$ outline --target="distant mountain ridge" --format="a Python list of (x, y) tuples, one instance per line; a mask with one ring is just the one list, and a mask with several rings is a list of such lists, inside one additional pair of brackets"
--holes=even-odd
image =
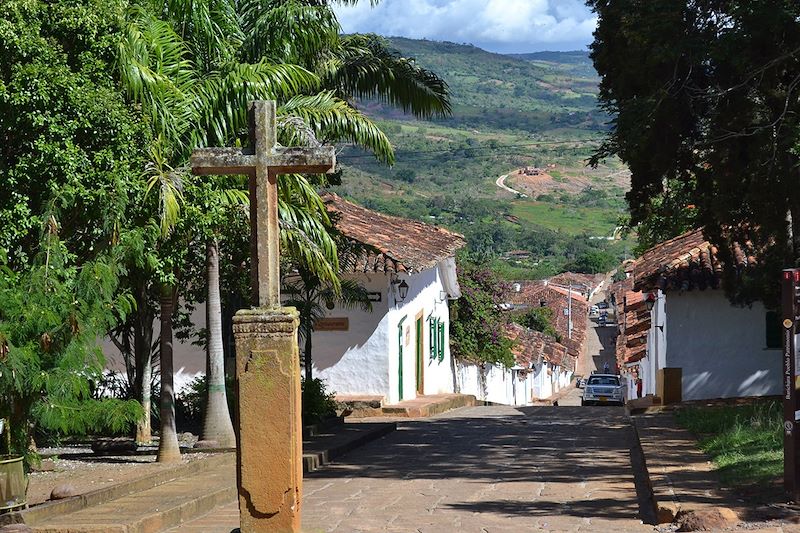
[(505, 54), (511, 57), (526, 60), (536, 60), (556, 62), (562, 63), (591, 64), (591, 60), (589, 56), (589, 51), (574, 50), (576, 51), (543, 51), (528, 53)]
[(562, 52), (538, 52), (527, 54), (506, 55), (490, 52), (472, 45), (442, 41), (418, 40), (392, 36), (389, 41), (393, 47), (406, 56), (414, 57), (419, 65), (435, 72), (450, 84), (454, 106), (477, 110), (504, 108), (526, 112), (579, 113), (595, 112), (598, 78), (586, 51)]

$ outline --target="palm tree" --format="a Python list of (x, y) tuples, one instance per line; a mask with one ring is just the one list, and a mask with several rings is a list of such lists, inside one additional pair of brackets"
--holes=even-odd
[[(380, 160), (392, 164), (394, 155), (389, 141), (374, 123), (355, 109), (348, 98), (377, 96), (421, 116), (449, 113), (450, 107), (444, 82), (405, 59), (389, 52), (379, 39), (340, 38), (338, 22), (326, 1), (240, 0), (196, 0), (174, 1), (145, 0), (130, 11), (128, 29), (118, 51), (121, 80), (132, 101), (138, 104), (152, 128), (154, 143), (175, 168), (185, 163), (194, 146), (225, 145), (241, 140), (240, 133), (246, 129), (246, 103), (252, 99), (277, 99), (284, 102), (278, 112), (286, 119), (281, 122), (281, 142), (293, 144), (315, 138), (325, 141), (348, 141), (372, 151)], [(338, 288), (336, 247), (327, 232), (328, 216), (312, 183), (302, 176), (290, 175), (279, 180), (282, 249), (325, 280), (335, 292)], [(175, 225), (180, 214), (180, 202), (161, 202), (160, 223), (163, 231)], [(170, 185), (161, 179), (161, 192), (170, 193)]]
[(236, 446), (235, 434), (228, 408), (226, 387), (222, 333), (222, 316), (219, 277), (219, 251), (217, 239), (211, 237), (206, 246), (207, 260), (207, 328), (208, 332), (207, 351), (207, 398), (203, 428), (203, 439), (209, 441), (215, 441), (219, 447), (227, 448)]

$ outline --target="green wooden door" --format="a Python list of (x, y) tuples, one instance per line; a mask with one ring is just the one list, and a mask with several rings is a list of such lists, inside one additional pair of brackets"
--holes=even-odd
[(424, 372), (423, 349), (423, 319), (421, 315), (416, 321), (416, 390), (418, 395), (424, 394)]
[(403, 329), (403, 325), (406, 317), (403, 317), (400, 321), (398, 325), (398, 352), (399, 356), (398, 363), (398, 373), (399, 401), (403, 401), (403, 348), (404, 342)]

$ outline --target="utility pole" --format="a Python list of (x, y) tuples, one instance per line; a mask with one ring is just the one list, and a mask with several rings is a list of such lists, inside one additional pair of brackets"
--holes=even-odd
[(572, 304), (572, 284), (570, 281), (568, 289), (568, 339), (571, 339), (572, 329), (573, 328), (571, 312)]

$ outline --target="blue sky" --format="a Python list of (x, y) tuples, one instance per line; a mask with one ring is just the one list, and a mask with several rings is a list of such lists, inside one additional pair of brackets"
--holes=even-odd
[(499, 53), (519, 53), (548, 50), (584, 50), (592, 40), (592, 33), (596, 25), (596, 18), (581, 0), (382, 0), (376, 7), (371, 7), (369, 0), (362, 0), (355, 6), (339, 6), (335, 8), (345, 33), (372, 32), (387, 36), (399, 36), (468, 43)]

